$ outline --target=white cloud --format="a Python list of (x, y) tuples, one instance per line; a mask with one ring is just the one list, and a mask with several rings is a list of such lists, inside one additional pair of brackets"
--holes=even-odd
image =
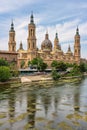
[(2, 0), (0, 3), (0, 13), (7, 12), (13, 10), (19, 9), (21, 7), (25, 5), (34, 3), (38, 1), (39, 0), (32, 1), (34, 0)]
[(6, 37), (2, 38), (0, 40), (0, 50), (7, 50), (8, 48), (8, 38)]

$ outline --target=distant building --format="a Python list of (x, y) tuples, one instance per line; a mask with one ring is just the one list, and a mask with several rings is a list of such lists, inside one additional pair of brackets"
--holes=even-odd
[(27, 50), (25, 50), (23, 49), (23, 45), (21, 41), (20, 46), (18, 50), (16, 52), (16, 47), (15, 34), (14, 25), (12, 21), (10, 32), (9, 30), (9, 38), (8, 47), (8, 51), (0, 51), (0, 58), (3, 58), (10, 62), (15, 61), (15, 63), (19, 66), (17, 67), (21, 68), (21, 62), (24, 61), (25, 63), (25, 68), (28, 67), (28, 61), (30, 61), (34, 58), (39, 57), (43, 59), (45, 63), (49, 64), (48, 65), (48, 67), (50, 67), (53, 60), (62, 61), (70, 63), (75, 63), (79, 64), (81, 60), (81, 55), (80, 50), (81, 52), (80, 40), (80, 36), (78, 27), (77, 26), (76, 33), (74, 39), (74, 53), (72, 53), (70, 46), (70, 44), (67, 51), (67, 53), (64, 53), (59, 42), (58, 34), (56, 33), (54, 40), (54, 48), (52, 43), (49, 39), (49, 34), (47, 33), (45, 34), (45, 38), (43, 42), (41, 44), (41, 49), (38, 49), (37, 45), (36, 34), (36, 26), (35, 26), (33, 14), (31, 14), (30, 21), (30, 23), (28, 25), (28, 31), (27, 46)]

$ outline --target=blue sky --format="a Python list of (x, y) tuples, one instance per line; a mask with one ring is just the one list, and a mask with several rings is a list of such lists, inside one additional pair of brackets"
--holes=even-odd
[(16, 1), (8, 0), (4, 0), (0, 2), (0, 50), (7, 50), (8, 48), (8, 37), (11, 21), (13, 18), (15, 27), (16, 34), (17, 50), (18, 48), (21, 40), (25, 49), (27, 49), (27, 40), (28, 32), (27, 27), (28, 29), (28, 24), (30, 21), (30, 17), (31, 11), (33, 11), (35, 19), (36, 29), (37, 42), (37, 46), (40, 48), (41, 43), (44, 39), (44, 35), (48, 29), (49, 37), (53, 44), (54, 40), (56, 31), (58, 32), (59, 40), (62, 48), (64, 52), (66, 52), (69, 45), (71, 46), (72, 52), (73, 50), (74, 40), (74, 36), (76, 31), (77, 25), (79, 26), (79, 30), (81, 37), (81, 54), (82, 58), (86, 58), (87, 60), (87, 12), (87, 0), (43, 0), (14, 0)]

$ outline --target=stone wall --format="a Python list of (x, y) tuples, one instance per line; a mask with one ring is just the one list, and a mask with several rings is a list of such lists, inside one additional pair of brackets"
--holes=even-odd
[(14, 62), (15, 62), (16, 66), (17, 64), (17, 59), (18, 53), (11, 52), (5, 51), (0, 51), (0, 58), (2, 58), (9, 62), (9, 63)]

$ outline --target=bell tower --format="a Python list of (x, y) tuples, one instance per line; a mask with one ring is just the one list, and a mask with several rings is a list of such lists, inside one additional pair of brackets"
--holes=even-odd
[(58, 33), (57, 32), (54, 40), (54, 51), (59, 50), (61, 50), (61, 46), (60, 46), (58, 37)]
[(30, 19), (30, 22), (28, 26), (28, 32), (27, 45), (27, 50), (30, 51), (35, 51), (37, 47), (36, 46), (36, 27), (34, 23), (34, 19), (33, 14), (32, 12)]
[(8, 48), (9, 52), (16, 52), (16, 47), (15, 34), (14, 25), (12, 20), (11, 27), (9, 33), (9, 37)]
[(77, 26), (75, 38), (73, 39), (75, 39), (74, 48), (74, 55), (75, 61), (78, 65), (80, 62), (80, 56), (81, 58), (80, 50), (81, 46), (80, 45), (80, 36), (78, 27)]

